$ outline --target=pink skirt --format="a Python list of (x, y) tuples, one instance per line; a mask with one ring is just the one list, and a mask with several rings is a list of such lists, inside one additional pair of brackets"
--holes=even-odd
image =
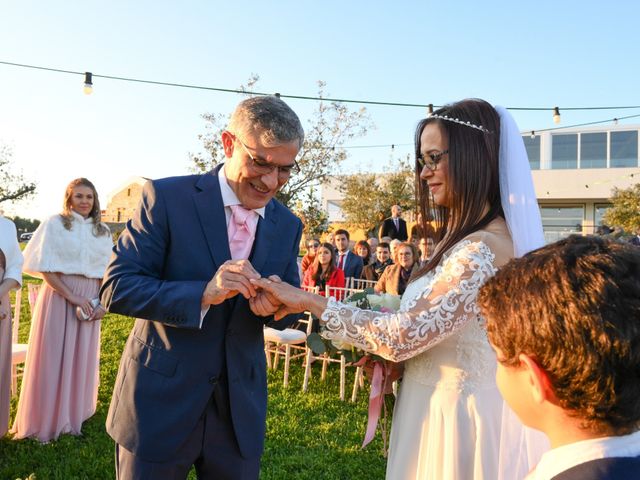
[[(75, 312), (76, 307), (68, 302), (44, 281), (34, 307), (29, 339), (29, 346), (15, 422), (12, 428), (15, 439), (32, 437), (44, 442), (56, 439), (62, 433), (80, 434), (82, 423), (95, 413), (99, 378), (100, 321), (90, 322), (78, 321)], [(61, 278), (74, 294), (90, 298), (98, 297), (100, 281), (77, 275), (61, 275)]]

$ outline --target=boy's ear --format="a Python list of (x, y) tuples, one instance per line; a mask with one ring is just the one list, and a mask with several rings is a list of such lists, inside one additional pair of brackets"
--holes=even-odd
[(553, 403), (555, 403), (556, 398), (548, 375), (537, 363), (533, 358), (525, 354), (521, 353), (518, 357), (523, 368), (527, 371), (528, 379), (532, 392), (532, 397), (536, 403), (542, 404), (546, 401)]

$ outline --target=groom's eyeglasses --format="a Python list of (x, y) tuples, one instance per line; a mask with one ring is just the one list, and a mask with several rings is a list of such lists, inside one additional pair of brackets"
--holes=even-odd
[(261, 175), (268, 175), (276, 169), (278, 170), (278, 177), (281, 179), (288, 179), (292, 173), (297, 173), (300, 171), (297, 161), (294, 160), (294, 164), (290, 165), (282, 166), (275, 165), (259, 158), (254, 157), (245, 143), (240, 140), (235, 134), (228, 132), (243, 148), (251, 160), (252, 162), (252, 169)]

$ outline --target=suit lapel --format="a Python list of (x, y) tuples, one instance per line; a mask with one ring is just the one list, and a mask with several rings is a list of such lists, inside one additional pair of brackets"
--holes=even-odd
[(265, 218), (260, 218), (259, 221), (254, 242), (253, 253), (250, 260), (252, 265), (259, 273), (269, 255), (275, 239), (277, 231), (278, 219), (273, 199), (267, 205), (265, 211)]
[(219, 182), (217, 174), (221, 166), (218, 166), (213, 172), (202, 176), (195, 185), (198, 191), (193, 198), (203, 232), (207, 241), (208, 247), (214, 262), (218, 267), (231, 258), (227, 233), (226, 218), (222, 201)]

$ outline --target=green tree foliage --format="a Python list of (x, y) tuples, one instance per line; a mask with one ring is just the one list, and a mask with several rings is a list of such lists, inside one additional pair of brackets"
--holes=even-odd
[(13, 153), (10, 147), (4, 145), (0, 145), (0, 203), (7, 201), (11, 202), (28, 198), (34, 194), (36, 187), (35, 183), (26, 181), (21, 174), (15, 172), (12, 166), (11, 158)]
[[(307, 194), (310, 188), (315, 188), (324, 182), (329, 175), (335, 175), (338, 168), (348, 155), (342, 147), (346, 142), (364, 135), (372, 125), (365, 107), (352, 112), (345, 104), (334, 102), (319, 101), (315, 110), (305, 126), (305, 140), (297, 159), (300, 170), (299, 174), (294, 174), (278, 194), (278, 199), (286, 205), (292, 207)], [(207, 113), (201, 116), (205, 122), (205, 132), (197, 137), (203, 142), (204, 153), (190, 154), (192, 169), (197, 172), (206, 172), (225, 159), (220, 138), (222, 132), (228, 122), (228, 115), (220, 113)], [(244, 90), (254, 87), (260, 77), (253, 75)], [(318, 97), (324, 97), (325, 82), (319, 81), (318, 86)]]
[(319, 238), (323, 233), (327, 231), (328, 225), (328, 218), (327, 214), (322, 208), (321, 204), (316, 196), (313, 188), (310, 188), (304, 196), (298, 201), (293, 209), (294, 213), (303, 221), (305, 238), (311, 238), (315, 237)]
[(21, 233), (34, 232), (40, 224), (40, 221), (36, 219), (28, 219), (17, 216), (12, 219), (15, 224), (18, 236), (19, 237)]
[(391, 206), (397, 204), (405, 210), (412, 210), (415, 205), (415, 197), (414, 174), (408, 159), (404, 160), (400, 159), (396, 161), (393, 169), (382, 173), (361, 173), (345, 176), (340, 179), (340, 190), (344, 193), (344, 197), (341, 208), (349, 225), (375, 235), (377, 228), (383, 219), (391, 215)]
[(606, 211), (603, 219), (605, 224), (614, 227), (620, 226), (627, 232), (635, 232), (640, 226), (640, 183), (625, 189), (614, 188), (611, 200), (613, 206)]
[(359, 172), (358, 174), (345, 176), (340, 179), (340, 189), (344, 194), (341, 208), (349, 225), (357, 229), (361, 229), (367, 232), (371, 232), (376, 229), (376, 225), (384, 218), (385, 205), (387, 202), (384, 198), (384, 193), (380, 185), (379, 178), (379, 174)]

